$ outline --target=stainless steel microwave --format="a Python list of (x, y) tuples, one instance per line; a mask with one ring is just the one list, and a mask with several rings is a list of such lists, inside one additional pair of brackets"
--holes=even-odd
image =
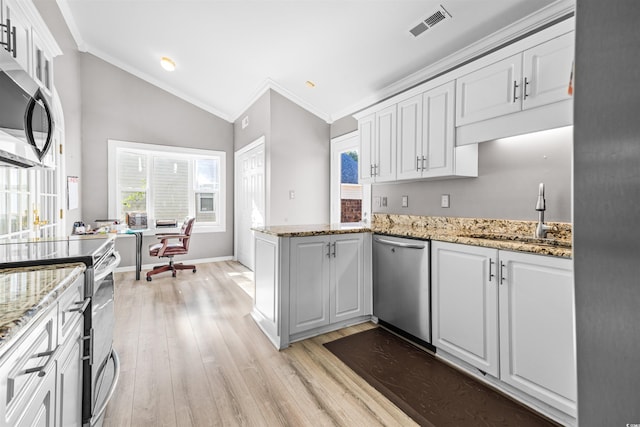
[(54, 123), (50, 107), (51, 103), (45, 92), (21, 67), (8, 52), (0, 47), (0, 165), (26, 168), (37, 166), (44, 166), (43, 161), (52, 143)]

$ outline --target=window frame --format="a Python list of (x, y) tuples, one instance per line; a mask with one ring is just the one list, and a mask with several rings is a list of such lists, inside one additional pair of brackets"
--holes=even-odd
[[(197, 233), (208, 232), (226, 232), (226, 191), (227, 186), (226, 167), (226, 152), (217, 150), (210, 150), (173, 146), (125, 141), (108, 139), (108, 210), (110, 218), (119, 218), (118, 199), (118, 184), (117, 155), (120, 150), (139, 152), (151, 157), (155, 154), (160, 155), (170, 154), (174, 156), (192, 161), (201, 158), (219, 158), (219, 203), (216, 223), (208, 222), (195, 222), (193, 232)], [(194, 185), (194, 178), (195, 168), (190, 168), (189, 181), (189, 215), (195, 216), (197, 208), (195, 195), (197, 192)], [(147, 179), (147, 206), (152, 206), (155, 195), (151, 183)], [(155, 219), (150, 211), (148, 221), (148, 229), (155, 229)], [(152, 171), (148, 169), (149, 177)]]

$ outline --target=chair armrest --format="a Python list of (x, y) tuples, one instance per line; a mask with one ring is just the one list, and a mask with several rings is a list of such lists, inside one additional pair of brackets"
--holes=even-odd
[(190, 236), (188, 236), (183, 234), (175, 233), (166, 233), (162, 234), (157, 234), (156, 236), (157, 238), (162, 240), (162, 239), (181, 238), (186, 238)]

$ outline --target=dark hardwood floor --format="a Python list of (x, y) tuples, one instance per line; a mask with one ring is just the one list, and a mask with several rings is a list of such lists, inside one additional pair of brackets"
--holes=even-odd
[(416, 425), (410, 418), (337, 359), (322, 344), (340, 337), (371, 328), (374, 324), (364, 324), (296, 343), (279, 353), (262, 333), (251, 318), (253, 284), (251, 272), (236, 262), (198, 264), (198, 272), (180, 271), (175, 279), (168, 273), (155, 276), (152, 282), (134, 281), (134, 273), (116, 273), (116, 324), (114, 344), (121, 358), (121, 376), (114, 398), (107, 408), (104, 426), (381, 426), (407, 426)]

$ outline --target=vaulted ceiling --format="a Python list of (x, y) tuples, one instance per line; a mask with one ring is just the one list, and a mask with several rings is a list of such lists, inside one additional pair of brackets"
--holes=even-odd
[[(440, 0), (175, 0), (57, 0), (79, 48), (103, 59), (229, 121), (234, 121), (267, 88), (275, 89), (330, 123), (365, 106), (367, 101), (384, 95), (385, 88), (510, 24), (564, 0)], [(431, 27), (416, 37), (409, 31), (431, 16)], [(160, 67), (160, 59), (164, 55), (176, 62), (176, 71), (168, 72)]]

